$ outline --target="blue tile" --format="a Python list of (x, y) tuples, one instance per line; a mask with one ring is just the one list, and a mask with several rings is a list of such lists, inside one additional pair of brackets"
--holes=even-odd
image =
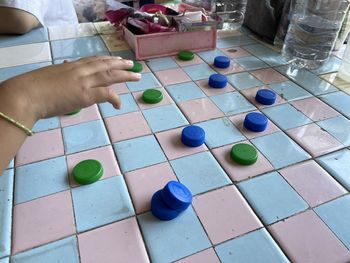
[(131, 200), (124, 180), (122, 176), (115, 176), (99, 181), (93, 184), (74, 188), (72, 190), (72, 196), (77, 229), (78, 233), (84, 231), (110, 223), (129, 217), (135, 214)]
[(110, 144), (109, 143), (109, 139), (105, 128), (102, 120), (98, 120), (62, 128), (63, 135), (64, 145), (66, 154), (69, 154), (77, 152), (91, 149)]
[(146, 136), (124, 141), (113, 144), (122, 172), (126, 172), (137, 169), (152, 165), (166, 161), (166, 158), (159, 145), (157, 141), (153, 135), (148, 135), (150, 136)]
[(253, 139), (252, 142), (259, 150), (272, 164), (276, 169), (279, 169), (286, 166), (309, 159), (311, 156), (307, 153), (298, 145), (292, 140), (282, 132), (277, 132), (272, 134)]
[(104, 119), (105, 118), (115, 116), (137, 111), (139, 110), (139, 108), (133, 96), (129, 93), (125, 94), (119, 95), (122, 105), (120, 109), (118, 110), (113, 107), (111, 103), (107, 102), (99, 104), (99, 106), (101, 113)]
[[(231, 183), (229, 178), (210, 152), (202, 152), (196, 154), (177, 159), (170, 162), (180, 182), (187, 186), (194, 196), (195, 195), (202, 193), (227, 185)], [(195, 166), (192, 164), (196, 164)]]
[(216, 95), (211, 97), (212, 101), (220, 108), (220, 110), (224, 112), (227, 116), (236, 114), (253, 110), (257, 109), (252, 104), (239, 93), (237, 92), (229, 92), (231, 93), (227, 93)]
[(324, 95), (320, 97), (322, 101), (326, 102), (328, 104), (347, 117), (350, 118), (350, 97), (348, 94), (338, 91), (340, 92), (335, 92), (330, 94)]
[(20, 253), (16, 255), (11, 258), (11, 263), (41, 263), (56, 262), (79, 263), (79, 257), (76, 237), (72, 236), (64, 239), (41, 246), (25, 252)]
[(229, 263), (233, 262), (240, 263), (271, 262), (288, 263), (289, 261), (275, 242), (268, 232), (264, 229), (260, 229), (253, 232), (249, 233), (245, 235), (221, 244), (215, 247), (215, 249), (222, 263)]
[(177, 68), (179, 67), (177, 63), (170, 57), (164, 57), (162, 58), (158, 58), (147, 60), (147, 65), (153, 72), (157, 71), (170, 69)]
[(9, 258), (2, 258), (1, 260), (0, 258), (0, 263), (9, 263)]
[(41, 62), (43, 63), (38, 63), (23, 65), (11, 67), (3, 68), (0, 69), (0, 82), (16, 76), (22, 74), (47, 66), (51, 65), (53, 63), (49, 62)]
[(154, 73), (143, 73), (142, 76), (141, 80), (134, 82), (128, 82), (126, 83), (128, 87), (131, 92), (140, 91), (142, 91), (148, 89), (161, 87), (161, 85), (157, 79), (153, 74)]
[(350, 224), (349, 226), (350, 218), (350, 196), (347, 195), (322, 205), (314, 209), (315, 211), (327, 225), (336, 235), (344, 244), (350, 250)]
[(168, 92), (171, 96), (177, 103), (185, 101), (197, 99), (206, 97), (206, 96), (200, 88), (193, 82), (187, 82), (185, 83), (178, 84), (167, 86), (166, 88)]
[(271, 119), (276, 125), (285, 130), (308, 124), (312, 122), (312, 120), (307, 117), (301, 112), (289, 104), (285, 103), (287, 104), (283, 104), (275, 106), (262, 109), (261, 111)]
[(16, 173), (15, 196), (15, 204), (21, 203), (52, 194), (69, 189), (68, 174), (67, 166), (65, 157), (63, 156), (35, 163), (22, 166), (17, 168)]
[(253, 56), (246, 56), (248, 57), (244, 57), (235, 59), (236, 62), (245, 69), (248, 70), (255, 70), (264, 68), (268, 68), (269, 66), (265, 63), (259, 59)]
[(60, 126), (60, 122), (58, 117), (51, 117), (53, 118), (43, 119), (42, 119), (36, 122), (32, 130), (35, 132), (40, 132), (49, 130), (59, 128)]
[(311, 97), (312, 95), (304, 89), (299, 86), (293, 82), (291, 81), (286, 81), (284, 82), (271, 84), (268, 86), (284, 99), (288, 101), (292, 101)]
[(11, 238), (12, 216), (13, 190), (14, 180), (14, 169), (9, 169), (4, 172), (2, 176), (0, 176), (0, 210), (1, 214), (0, 219), (0, 238), (1, 242), (0, 251), (0, 258), (10, 255), (11, 251)]
[(342, 63), (342, 60), (339, 58), (335, 56), (331, 56), (325, 64), (321, 67), (315, 70), (312, 70), (313, 73), (317, 75), (327, 74), (328, 73), (337, 72), (339, 69)]
[(262, 86), (265, 84), (261, 82), (261, 81), (257, 79), (252, 75), (246, 72), (242, 73), (227, 75), (229, 83), (239, 90), (242, 90), (258, 86)]
[(336, 117), (321, 121), (317, 123), (321, 128), (325, 130), (329, 133), (344, 145), (346, 146), (350, 146), (350, 121), (346, 118), (342, 116), (337, 116), (339, 117)]
[(166, 130), (183, 126), (188, 124), (188, 122), (181, 112), (177, 107), (175, 104), (170, 104), (164, 106), (148, 109), (143, 111), (144, 116), (153, 132), (157, 132)]
[(166, 262), (172, 262), (210, 247), (211, 245), (200, 222), (199, 221), (197, 216), (190, 206), (186, 211), (179, 215), (175, 220), (169, 221), (161, 221), (157, 219), (149, 212), (139, 216), (139, 222), (151, 261), (155, 263)]
[(210, 149), (233, 143), (244, 140), (245, 138), (241, 133), (232, 123), (229, 119), (224, 117), (225, 118), (215, 119), (195, 124), (201, 127), (205, 130), (205, 143)]
[(271, 224), (277, 221), (284, 219), (308, 208), (307, 204), (283, 178), (278, 172), (273, 172), (268, 174), (248, 180), (238, 184), (238, 186), (244, 196), (266, 225), (267, 224)]
[(136, 58), (134, 52), (130, 50), (122, 50), (124, 51), (113, 52), (112, 55), (115, 56), (119, 56), (123, 58), (123, 59), (136, 60)]
[(7, 169), (14, 168), (14, 160), (13, 158), (10, 162), (8, 167), (7, 168)]
[(208, 79), (211, 75), (217, 73), (207, 64), (198, 64), (200, 65), (195, 65), (184, 67), (183, 69), (191, 79), (195, 81), (203, 79)]
[(266, 63), (271, 66), (279, 66), (287, 64), (287, 61), (282, 57), (281, 53), (276, 52), (269, 48), (261, 44), (252, 44), (254, 45), (249, 45), (242, 47), (246, 50)]
[(251, 44), (255, 43), (256, 41), (249, 37), (245, 35), (240, 35), (242, 36), (235, 36), (231, 37), (219, 38), (217, 41), (217, 47), (220, 48), (226, 48), (239, 46)]
[(212, 50), (199, 52), (197, 53), (205, 62), (209, 64), (213, 64), (214, 62), (215, 57), (220, 56), (227, 56), (223, 52), (217, 49)]
[(0, 35), (0, 48), (5, 47), (21, 45), (29, 44), (34, 43), (45, 42), (49, 41), (48, 36), (47, 28), (42, 27), (31, 30), (30, 32), (20, 35)]
[(86, 57), (108, 52), (108, 51), (104, 44), (102, 40), (99, 36), (94, 36), (92, 37), (84, 37), (75, 39), (71, 39), (52, 41), (51, 43), (52, 55), (54, 60), (67, 58)]
[(305, 69), (296, 69), (292, 71), (290, 70), (289, 66), (281, 66), (283, 67), (274, 68), (277, 70), (282, 74), (291, 79), (296, 83), (314, 95), (319, 95), (337, 91), (337, 88), (331, 84), (321, 79), (316, 75)]
[(346, 149), (340, 151), (323, 156), (317, 159), (321, 166), (326, 170), (339, 182), (349, 191), (350, 191), (350, 177), (349, 173), (350, 169), (350, 151)]

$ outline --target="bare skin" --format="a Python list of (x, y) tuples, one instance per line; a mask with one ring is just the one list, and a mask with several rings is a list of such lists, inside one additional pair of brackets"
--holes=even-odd
[[(122, 105), (118, 95), (110, 90), (108, 86), (115, 83), (130, 81), (137, 81), (141, 78), (140, 74), (134, 73), (126, 70), (133, 67), (134, 62), (113, 57), (103, 56), (105, 57), (92, 57), (86, 58), (73, 62), (69, 62), (40, 69), (12, 78), (0, 84), (0, 111), (31, 129), (37, 120), (70, 112), (78, 108), (82, 108), (87, 107), (96, 103), (109, 102), (117, 109)], [(2, 118), (0, 118), (0, 175), (7, 166), (9, 162), (15, 155), (27, 136), (22, 130), (11, 124)]]
[(0, 34), (24, 34), (35, 28), (39, 26), (39, 22), (36, 17), (29, 13), (25, 11), (19, 9), (6, 7), (0, 7)]

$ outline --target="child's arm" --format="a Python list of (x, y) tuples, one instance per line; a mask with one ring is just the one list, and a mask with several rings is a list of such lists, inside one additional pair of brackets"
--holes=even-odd
[(39, 26), (39, 22), (37, 18), (33, 15), (25, 11), (19, 9), (8, 7), (4, 7), (0, 6), (0, 34), (24, 34)]
[[(119, 108), (121, 104), (119, 96), (106, 87), (114, 83), (129, 81), (136, 81), (140, 79), (140, 74), (134, 73), (126, 70), (133, 67), (134, 62), (111, 57), (91, 57), (72, 62), (55, 65), (33, 71), (16, 77), (3, 82), (0, 86), (0, 112), (10, 117), (30, 129), (32, 128), (36, 121), (40, 119), (67, 113), (79, 108), (87, 107), (95, 103), (99, 103), (107, 101), (111, 103), (114, 107)], [(24, 131), (0, 117), (0, 176), (9, 163), (27, 137)]]

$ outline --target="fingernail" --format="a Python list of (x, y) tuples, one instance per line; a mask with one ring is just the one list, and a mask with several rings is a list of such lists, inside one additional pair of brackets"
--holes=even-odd
[(140, 78), (141, 80), (142, 75), (139, 73), (135, 73), (135, 74), (139, 80)]
[(134, 64), (135, 63), (131, 60), (127, 60), (126, 62), (129, 66), (133, 66)]

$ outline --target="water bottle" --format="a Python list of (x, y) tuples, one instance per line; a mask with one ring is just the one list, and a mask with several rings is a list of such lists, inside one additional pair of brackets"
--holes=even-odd
[(298, 68), (316, 69), (322, 66), (330, 56), (349, 4), (348, 0), (291, 0), (290, 22), (287, 34), (285, 38), (282, 53), (283, 57), (294, 66)]
[(338, 72), (338, 77), (348, 82), (350, 82), (350, 35), (347, 42), (347, 45), (343, 58), (342, 64)]
[(242, 25), (244, 20), (244, 15), (246, 10), (247, 0), (217, 0), (215, 4), (216, 8), (216, 15), (220, 18), (220, 22), (218, 26), (219, 29), (228, 30), (235, 30), (239, 29)]

